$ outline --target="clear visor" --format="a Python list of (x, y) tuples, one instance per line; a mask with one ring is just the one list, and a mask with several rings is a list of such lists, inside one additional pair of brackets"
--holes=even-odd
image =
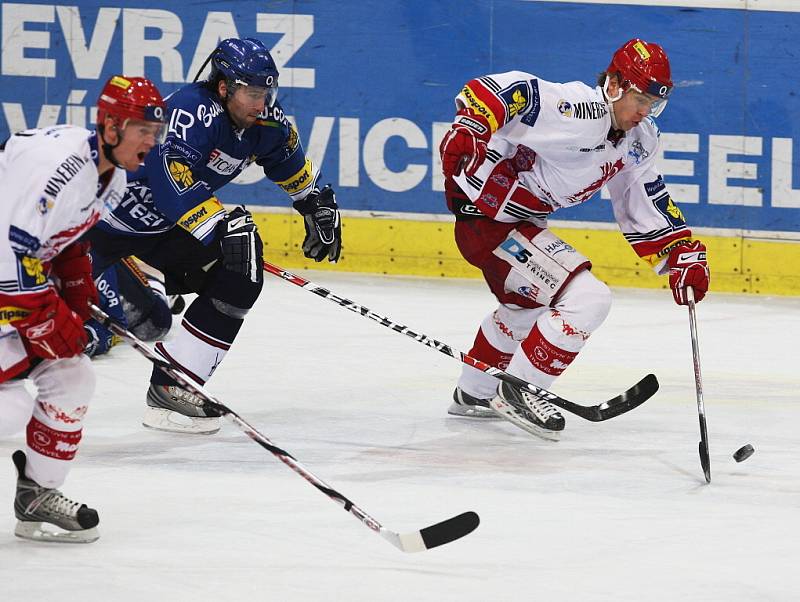
[(151, 136), (155, 139), (155, 144), (163, 144), (166, 138), (168, 130), (168, 124), (159, 122), (145, 121), (131, 119), (127, 119), (123, 125), (124, 134), (133, 134), (143, 138)]
[(659, 97), (643, 92), (636, 86), (632, 84), (628, 87), (633, 93), (637, 103), (640, 108), (648, 110), (647, 115), (654, 118), (659, 116), (667, 105), (668, 99)]
[(263, 100), (266, 107), (272, 107), (277, 99), (278, 89), (277, 83), (274, 85), (267, 87), (246, 84), (240, 80), (235, 81), (235, 90), (242, 90), (242, 93), (250, 99), (254, 101), (259, 101)]

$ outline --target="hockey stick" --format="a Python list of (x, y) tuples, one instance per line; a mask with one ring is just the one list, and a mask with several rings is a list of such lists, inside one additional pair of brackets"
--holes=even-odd
[(618, 396), (596, 405), (586, 406), (569, 401), (545, 389), (536, 386), (482, 361), (472, 357), (424, 334), (416, 332), (348, 299), (337, 296), (330, 291), (264, 260), (264, 269), (268, 272), (337, 304), (355, 313), (363, 316), (451, 357), (521, 389), (528, 391), (537, 397), (592, 422), (604, 421), (634, 409), (651, 397), (658, 389), (658, 381), (654, 375), (649, 374), (632, 387)]
[(693, 287), (687, 287), (687, 298), (689, 317), (695, 379), (696, 396), (699, 420), (701, 439), (699, 443), (699, 455), (706, 482), (710, 484), (711, 480), (710, 458), (708, 442), (707, 427), (704, 407), (698, 338), (697, 331), (697, 323), (695, 309), (695, 301)]
[(399, 533), (388, 529), (343, 495), (316, 476), (288, 452), (280, 448), (237, 414), (209, 393), (199, 384), (153, 351), (129, 331), (115, 322), (97, 306), (89, 304), (94, 318), (127, 342), (142, 355), (184, 387), (202, 399), (204, 408), (212, 408), (224, 416), (258, 444), (271, 453), (295, 472), (335, 502), (341, 505), (361, 522), (400, 550), (406, 552), (418, 552), (445, 544), (465, 536), (475, 530), (479, 524), (479, 516), (474, 512), (468, 511), (417, 531)]

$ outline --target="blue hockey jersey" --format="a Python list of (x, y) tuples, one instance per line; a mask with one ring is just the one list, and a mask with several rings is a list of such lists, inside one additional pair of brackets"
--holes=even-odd
[(164, 143), (153, 148), (138, 171), (129, 173), (125, 196), (115, 211), (103, 219), (96, 227), (119, 234), (139, 236), (152, 235), (166, 231), (177, 225), (207, 245), (214, 239), (215, 225), (225, 216), (225, 211), (215, 192), (254, 162), (263, 168), (267, 177), (278, 185), (295, 200), (302, 199), (315, 188), (318, 174), (301, 147), (296, 129), (286, 118), (279, 104), (267, 108), (254, 125), (245, 130), (237, 130), (224, 109), (218, 96), (198, 82), (186, 86), (167, 98), (170, 122), (168, 135)]

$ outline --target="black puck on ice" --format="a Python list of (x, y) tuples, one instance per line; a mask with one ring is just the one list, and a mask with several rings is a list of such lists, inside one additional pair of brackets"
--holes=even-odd
[(736, 451), (733, 455), (733, 457), (737, 463), (741, 462), (745, 460), (751, 456), (754, 452), (754, 447), (750, 444), (746, 444)]

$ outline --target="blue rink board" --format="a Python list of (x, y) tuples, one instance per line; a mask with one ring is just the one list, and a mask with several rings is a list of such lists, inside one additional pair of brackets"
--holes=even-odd
[[(547, 80), (593, 82), (617, 46), (634, 35), (663, 44), (670, 57), (677, 87), (659, 125), (664, 133), (694, 135), (698, 146), (690, 152), (668, 152), (664, 158), (690, 161), (692, 175), (666, 174), (669, 183), (697, 186), (697, 200), (682, 205), (689, 221), (698, 226), (800, 232), (800, 189), (800, 173), (799, 92), (800, 13), (491, 0), (384, 2), (375, 0), (236, 2), (219, 3), (81, 0), (76, 8), (39, 2), (2, 3), (3, 31), (0, 138), (26, 126), (67, 121), (84, 124), (102, 82), (112, 73), (142, 69), (167, 94), (195, 76), (188, 71), (201, 43), (212, 47), (217, 35), (258, 36), (284, 57), (280, 99), (287, 113), (296, 119), (305, 146), (316, 159), (323, 159), (323, 181), (333, 183), (343, 209), (422, 213), (445, 213), (440, 179), (434, 172), (434, 123), (440, 131), (452, 117), (452, 99), (466, 80), (478, 75), (515, 69), (527, 70)], [(723, 178), (725, 186), (746, 188), (754, 204), (746, 207), (733, 198), (709, 205), (709, 154), (712, 136), (746, 136), (762, 148), (759, 154), (727, 156), (727, 161), (748, 163), (752, 178)], [(223, 201), (282, 206), (288, 202), (272, 184), (263, 179), (251, 184), (230, 186), (221, 193)], [(609, 203), (599, 199), (556, 215), (563, 220), (613, 221)], [(91, 48), (72, 52), (80, 60), (77, 72), (65, 38), (85, 37)], [(163, 58), (139, 55), (161, 38), (166, 39)], [(790, 182), (776, 188), (772, 178), (777, 164), (785, 175), (791, 161)], [(99, 16), (112, 25), (109, 44), (94, 28)], [(773, 157), (774, 140), (793, 150)], [(286, 31), (294, 31), (295, 48), (286, 49)], [(78, 13), (80, 28), (70, 22)]]

